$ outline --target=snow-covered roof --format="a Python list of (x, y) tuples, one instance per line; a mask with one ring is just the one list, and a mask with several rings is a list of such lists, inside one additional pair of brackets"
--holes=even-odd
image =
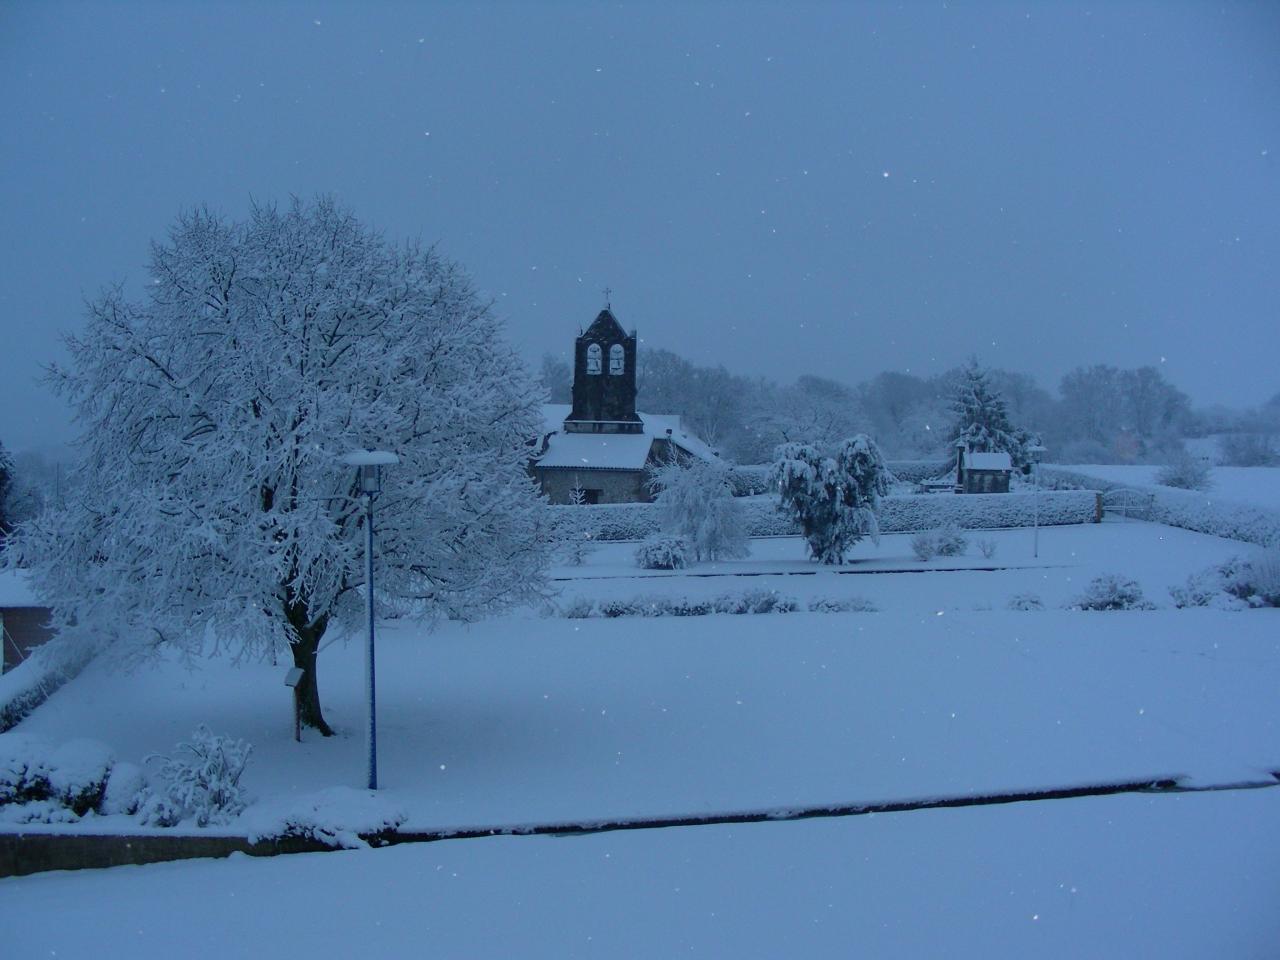
[(637, 413), (643, 424), (643, 434), (564, 433), (563, 425), (573, 409), (568, 404), (543, 404), (544, 433), (548, 434), (548, 449), (538, 460), (538, 465), (544, 467), (574, 467), (604, 469), (641, 469), (646, 461), (654, 439), (669, 439), (692, 456), (707, 460), (715, 459), (717, 455), (705, 442), (683, 429), (679, 415), (655, 415), (642, 412)]
[(556, 433), (549, 438), (547, 451), (538, 459), (538, 466), (593, 469), (644, 469), (654, 438), (644, 434)]
[(31, 589), (24, 574), (19, 571), (0, 572), (0, 607), (27, 607), (42, 606)]
[(966, 454), (965, 459), (965, 469), (984, 470), (1003, 470), (1007, 471), (1012, 469), (1011, 456), (1006, 452), (975, 452)]

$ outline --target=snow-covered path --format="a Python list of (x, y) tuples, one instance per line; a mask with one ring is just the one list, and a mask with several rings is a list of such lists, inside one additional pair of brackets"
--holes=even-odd
[(1175, 797), (1113, 797), (782, 824), (672, 829), (574, 838), (522, 838), (458, 841), (358, 852), (179, 863), (44, 875), (0, 882), (7, 956), (224, 959), (228, 957), (516, 957), (539, 960), (693, 957), (772, 958), (790, 957), (969, 958), (1011, 957), (1187, 960), (1272, 958), (1280, 929), (1280, 873), (1274, 865), (1280, 830), (1280, 790)]

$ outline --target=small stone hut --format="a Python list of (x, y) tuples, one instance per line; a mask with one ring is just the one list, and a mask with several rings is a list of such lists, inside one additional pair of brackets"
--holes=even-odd
[(960, 493), (972, 494), (977, 493), (1008, 493), (1010, 489), (1010, 479), (1013, 467), (1010, 455), (1006, 452), (970, 452), (965, 446), (957, 449), (957, 468), (956, 491)]

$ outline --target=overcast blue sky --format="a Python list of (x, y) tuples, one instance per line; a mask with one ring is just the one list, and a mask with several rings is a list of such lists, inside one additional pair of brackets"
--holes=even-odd
[(1048, 387), (1079, 363), (1156, 364), (1198, 401), (1255, 405), (1280, 389), (1280, 4), (1186, 3), (625, 4), (7, 3), (0, 11), (0, 439), (12, 450), (71, 436), (66, 411), (34, 382), (41, 364), (60, 356), (59, 335), (81, 326), (83, 298), (113, 280), (140, 287), (149, 239), (162, 235), (178, 209), (202, 203), (237, 217), (255, 200), (330, 192), (393, 237), (419, 235), (468, 267), (529, 357), (566, 350), (612, 286), (615, 313), (648, 344), (672, 348), (696, 361), (787, 380), (807, 371), (852, 382), (887, 368), (932, 374), (975, 354), (986, 363), (1034, 372)]

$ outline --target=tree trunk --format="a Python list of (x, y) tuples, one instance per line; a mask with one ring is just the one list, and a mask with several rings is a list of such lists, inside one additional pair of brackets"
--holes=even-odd
[(295, 665), (303, 670), (303, 674), (296, 691), (301, 723), (318, 731), (324, 736), (331, 736), (335, 733), (322, 716), (316, 673), (317, 657), (320, 640), (325, 630), (324, 623), (312, 628), (294, 623), (296, 638), (291, 647)]

